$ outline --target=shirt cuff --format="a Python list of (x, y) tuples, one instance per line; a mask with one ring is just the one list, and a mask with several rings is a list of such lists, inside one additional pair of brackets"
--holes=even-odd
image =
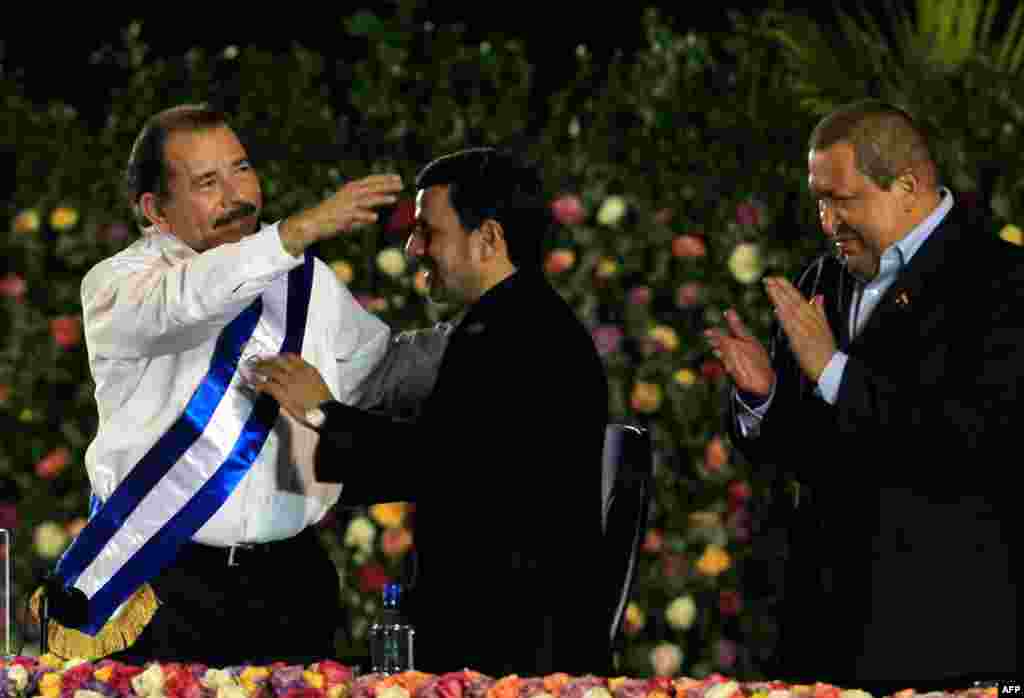
[(735, 402), (741, 408), (735, 412), (741, 436), (752, 438), (759, 434), (761, 422), (766, 414), (774, 397), (776, 386), (774, 382), (768, 397), (762, 397), (743, 392), (734, 388), (733, 395)]
[(842, 352), (837, 351), (830, 360), (819, 379), (816, 392), (827, 402), (832, 406), (836, 403), (839, 389), (848, 359), (848, 355)]

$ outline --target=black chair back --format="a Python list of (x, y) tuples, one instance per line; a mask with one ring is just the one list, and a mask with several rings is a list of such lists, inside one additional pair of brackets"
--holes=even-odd
[(606, 560), (610, 567), (609, 576), (613, 583), (611, 625), (609, 629), (609, 642), (614, 646), (634, 583), (639, 549), (646, 532), (653, 478), (653, 463), (649, 429), (631, 424), (612, 423), (607, 426), (602, 461), (602, 526), (605, 540)]

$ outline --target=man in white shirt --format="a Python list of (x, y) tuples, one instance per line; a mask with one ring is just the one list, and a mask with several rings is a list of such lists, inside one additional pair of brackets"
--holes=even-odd
[(133, 147), (127, 170), (128, 191), (137, 214), (149, 224), (137, 242), (91, 269), (81, 283), (85, 334), (99, 415), (98, 434), (85, 455), (95, 503), (89, 524), (61, 560), (51, 584), (51, 611), (63, 627), (51, 643), (86, 652), (138, 664), (151, 660), (199, 662), (214, 666), (277, 661), (310, 663), (333, 655), (338, 609), (338, 575), (312, 528), (338, 499), (342, 486), (315, 482), (312, 467), (317, 434), (247, 388), (244, 377), (248, 361), (292, 350), (320, 369), (336, 400), (355, 403), (361, 383), (388, 350), (390, 328), (360, 306), (324, 263), (305, 252), (311, 244), (377, 220), (376, 208), (393, 203), (403, 184), (397, 175), (376, 175), (348, 183), (318, 205), (270, 225), (260, 224), (262, 197), (259, 180), (244, 147), (219, 111), (186, 105), (158, 113), (147, 122)]

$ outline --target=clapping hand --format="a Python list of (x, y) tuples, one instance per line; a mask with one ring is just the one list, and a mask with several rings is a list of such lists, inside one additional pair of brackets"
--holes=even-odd
[(722, 362), (737, 388), (745, 392), (764, 397), (770, 394), (775, 381), (775, 373), (767, 350), (751, 333), (734, 309), (729, 309), (725, 314), (728, 331), (718, 328), (707, 329), (704, 334), (715, 354)]
[(787, 336), (791, 348), (805, 374), (812, 382), (817, 383), (828, 364), (837, 350), (837, 344), (825, 314), (823, 296), (817, 295), (809, 301), (786, 279), (779, 277), (769, 277), (764, 280), (765, 287), (783, 330)]

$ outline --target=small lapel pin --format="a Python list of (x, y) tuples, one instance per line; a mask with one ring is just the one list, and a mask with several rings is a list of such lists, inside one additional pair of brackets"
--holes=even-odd
[(898, 306), (905, 309), (909, 306), (910, 300), (908, 294), (904, 291), (900, 291), (897, 295), (895, 301)]

